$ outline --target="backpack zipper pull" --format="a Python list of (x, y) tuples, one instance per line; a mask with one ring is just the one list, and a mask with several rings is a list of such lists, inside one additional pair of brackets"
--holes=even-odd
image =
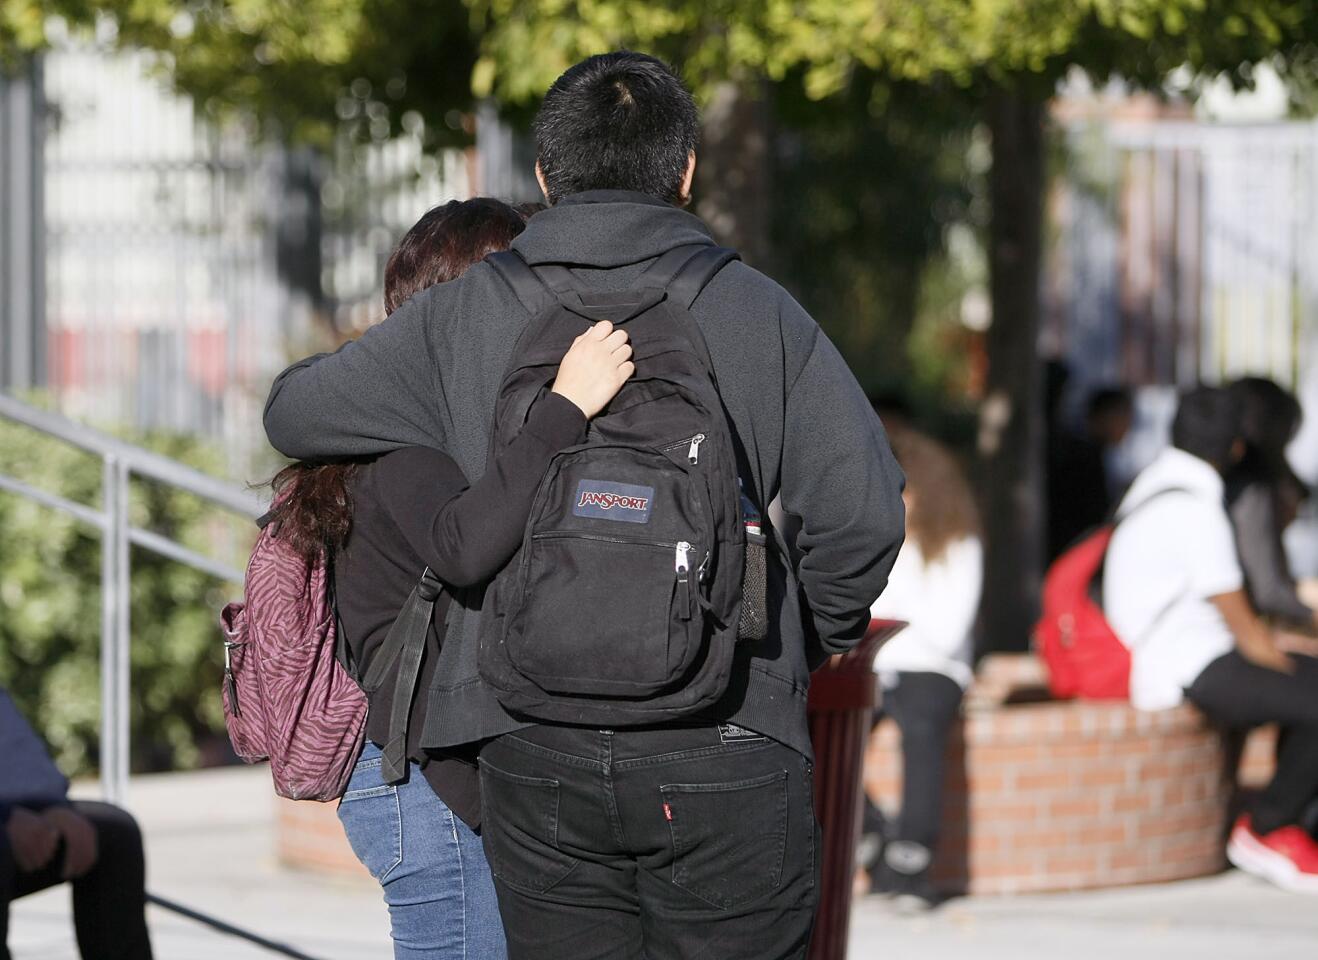
[(688, 454), (688, 460), (691, 465), (698, 465), (699, 451), (700, 446), (706, 439), (706, 435), (702, 433), (696, 435), (691, 439)]
[(239, 719), (242, 715), (238, 699), (238, 692), (235, 679), (232, 670), (231, 649), (237, 645), (226, 641), (224, 645), (224, 665), (223, 680), (229, 700), (229, 705), (234, 717)]
[(676, 544), (675, 551), (675, 570), (676, 574), (679, 605), (679, 614), (682, 620), (690, 620), (692, 615), (691, 609), (690, 571), (689, 562), (692, 547), (690, 543), (684, 541)]

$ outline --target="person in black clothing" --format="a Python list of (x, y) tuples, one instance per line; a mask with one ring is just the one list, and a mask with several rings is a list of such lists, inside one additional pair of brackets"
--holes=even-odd
[[(730, 262), (709, 280), (691, 304), (732, 429), (744, 449), (744, 494), (761, 509), (776, 500), (800, 530), (789, 543), (778, 524), (767, 528), (768, 636), (738, 643), (723, 699), (683, 722), (647, 728), (594, 729), (525, 721), (506, 712), (476, 670), (484, 600), (478, 590), (458, 595), (442, 650), (471, 654), (439, 668), (429, 693), (426, 747), (496, 736), (481, 752), (483, 827), (512, 958), (706, 958), (764, 960), (805, 955), (818, 894), (819, 841), (812, 806), (812, 755), (806, 711), (810, 667), (858, 645), (869, 626), (869, 604), (882, 592), (903, 536), (902, 478), (879, 421), (837, 349), (783, 288), (744, 263)], [(714, 247), (708, 227), (688, 212), (699, 120), (691, 95), (666, 65), (641, 53), (619, 52), (590, 58), (569, 69), (548, 91), (535, 126), (539, 178), (551, 207), (533, 217), (511, 247), (528, 265), (564, 267), (575, 293), (598, 299), (634, 289), (639, 276), (675, 250)], [(486, 466), (495, 396), (530, 313), (493, 266), (479, 263), (455, 282), (432, 287), (339, 353), (300, 361), (276, 379), (264, 421), (271, 443), (290, 457), (319, 458), (376, 454), (403, 446), (438, 446), (474, 479)]]
[(1048, 410), (1047, 459), (1048, 552), (1050, 560), (1056, 558), (1080, 537), (1108, 519), (1116, 493), (1107, 462), (1108, 452), (1120, 443), (1129, 431), (1133, 416), (1131, 396), (1127, 390), (1116, 387), (1105, 387), (1093, 391), (1086, 402), (1084, 428), (1078, 433), (1062, 421), (1061, 392), (1069, 375), (1061, 363), (1055, 361), (1049, 375), (1050, 405)]
[[(613, 396), (633, 371), (626, 334), (604, 321), (580, 338), (565, 356), (553, 386), (534, 406), (520, 435), (472, 486), (451, 458), (434, 449), (406, 448), (369, 460), (325, 465), (295, 464), (278, 475), (276, 488), (291, 492), (275, 515), (283, 537), (308, 553), (332, 552), (336, 604), (358, 674), (366, 674), (423, 569), (429, 569), (451, 590), (479, 584), (503, 566), (518, 547), (538, 480), (556, 452), (583, 439), (587, 421)], [(431, 754), (419, 745), (427, 721), (426, 696), (413, 699), (408, 730), (409, 779), (394, 787), (381, 778), (381, 746), (388, 741), (397, 664), (370, 695), (366, 744), (340, 804), (339, 815), (354, 851), (383, 887), (397, 958), (499, 958), (506, 952), (488, 867), (479, 841), (480, 796), (474, 743)], [(429, 285), (450, 280), (492, 250), (504, 249), (524, 225), (520, 214), (496, 200), (476, 199), (431, 209), (405, 236), (386, 267), (385, 301), (388, 313)], [(444, 624), (449, 608), (447, 592), (435, 606), (416, 689), (427, 690), (441, 669), (438, 626)]]
[(76, 937), (83, 960), (151, 960), (152, 954), (145, 918), (145, 867), (141, 834), (133, 818), (122, 809), (103, 803), (67, 800), (67, 781), (59, 772), (39, 738), (24, 719), (7, 692), (0, 688), (0, 804), (0, 942), (0, 960), (10, 960), (6, 944), (10, 901), (67, 881), (71, 886)]
[(1301, 601), (1287, 562), (1282, 536), (1285, 529), (1294, 519), (1309, 490), (1287, 463), (1285, 449), (1299, 430), (1302, 414), (1297, 399), (1273, 381), (1252, 376), (1235, 382), (1228, 388), (1241, 407), (1245, 457), (1226, 474), (1226, 494), (1247, 591), (1257, 612), (1285, 626), (1311, 631), (1318, 628), (1318, 612)]

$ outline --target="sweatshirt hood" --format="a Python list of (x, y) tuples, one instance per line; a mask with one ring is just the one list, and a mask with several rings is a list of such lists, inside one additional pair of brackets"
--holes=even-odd
[(645, 194), (626, 191), (587, 191), (562, 198), (552, 207), (534, 215), (511, 245), (530, 265), (556, 263), (577, 267), (612, 268), (648, 261), (676, 247), (698, 244), (714, 244), (709, 230), (698, 217), (663, 201)]

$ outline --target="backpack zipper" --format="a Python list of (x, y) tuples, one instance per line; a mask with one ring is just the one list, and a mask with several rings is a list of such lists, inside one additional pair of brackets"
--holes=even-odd
[[(667, 549), (674, 549), (683, 545), (678, 542), (616, 536), (582, 532), (557, 530), (540, 532), (532, 535), (532, 541), (560, 539), (578, 539), (632, 545), (637, 545)], [(691, 544), (686, 544), (689, 551)]]
[[(547, 531), (532, 535), (532, 541), (572, 539), (649, 547), (674, 551), (674, 571), (679, 600), (678, 605), (679, 614), (682, 620), (690, 620), (693, 615), (693, 597), (691, 585), (691, 555), (695, 548), (689, 541), (664, 541), (567, 531)], [(700, 565), (699, 578), (703, 580), (705, 567), (709, 558), (708, 552)]]
[(690, 569), (690, 555), (693, 548), (689, 542), (682, 541), (675, 544), (675, 571), (679, 601), (679, 614), (682, 620), (690, 620), (692, 615), (691, 606)]
[(699, 464), (699, 448), (707, 439), (707, 435), (702, 432), (688, 439), (684, 439), (668, 444), (660, 449), (666, 453), (677, 450), (684, 446), (687, 446), (687, 461), (694, 466)]

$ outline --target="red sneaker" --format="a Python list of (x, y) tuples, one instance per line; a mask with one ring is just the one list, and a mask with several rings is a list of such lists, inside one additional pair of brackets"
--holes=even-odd
[(1235, 823), (1227, 847), (1227, 859), (1239, 869), (1266, 879), (1286, 890), (1318, 894), (1318, 844), (1299, 826), (1286, 826), (1262, 835), (1255, 832), (1247, 815), (1242, 815)]

